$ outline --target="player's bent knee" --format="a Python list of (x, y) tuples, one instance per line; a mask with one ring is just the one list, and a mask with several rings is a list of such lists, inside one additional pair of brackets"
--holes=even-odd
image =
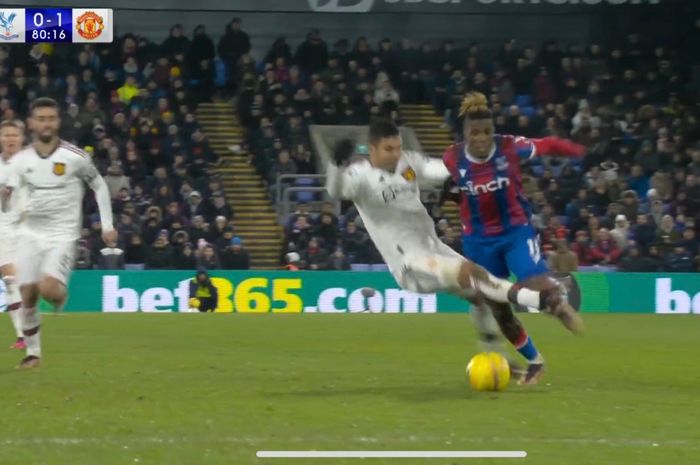
[(60, 281), (51, 277), (47, 277), (42, 280), (39, 285), (39, 294), (47, 300), (52, 303), (62, 302), (66, 298), (67, 293), (65, 285)]
[(37, 304), (39, 297), (39, 289), (37, 284), (21, 284), (20, 287), (20, 293), (24, 307), (33, 307)]

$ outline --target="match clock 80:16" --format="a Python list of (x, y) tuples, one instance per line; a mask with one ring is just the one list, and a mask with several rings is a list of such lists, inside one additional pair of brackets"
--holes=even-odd
[(72, 42), (72, 10), (63, 8), (45, 8), (39, 9), (31, 8), (27, 8), (25, 17), (26, 19), (26, 43), (45, 42)]

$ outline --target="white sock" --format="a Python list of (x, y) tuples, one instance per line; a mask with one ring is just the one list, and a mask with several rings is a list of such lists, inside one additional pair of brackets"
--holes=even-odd
[(22, 320), (21, 309), (18, 309), (9, 311), (8, 312), (12, 321), (16, 334), (16, 338), (24, 338), (23, 333)]
[(518, 292), (516, 298), (518, 304), (528, 307), (534, 307), (535, 309), (539, 308), (540, 302), (540, 292), (536, 291), (526, 288), (521, 288)]
[[(498, 278), (488, 273), (486, 280), (479, 280), (472, 278), (472, 282), (473, 286), (487, 297), (497, 302), (509, 303), (508, 294), (513, 285), (508, 281)], [(516, 299), (518, 304), (538, 308), (540, 299), (540, 292), (523, 288), (519, 290)]]
[(21, 296), (17, 285), (16, 285), (14, 276), (6, 276), (2, 278), (5, 283), (6, 291), (7, 310), (13, 323), (17, 337), (19, 338), (23, 337), (21, 308)]
[(36, 307), (22, 309), (23, 313), (22, 318), (24, 334), (24, 338), (26, 346), (26, 352), (27, 356), (32, 356), (41, 357), (40, 328), (40, 315)]

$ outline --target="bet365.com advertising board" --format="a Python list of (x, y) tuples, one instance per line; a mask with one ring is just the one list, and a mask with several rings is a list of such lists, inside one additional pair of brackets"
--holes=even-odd
[[(210, 273), (219, 293), (218, 312), (259, 313), (455, 313), (468, 311), (469, 305), (462, 300), (446, 294), (418, 294), (400, 290), (389, 273), (333, 272), (296, 272), (217, 271)], [(70, 282), (70, 298), (66, 307), (66, 312), (182, 312), (188, 309), (189, 283), (194, 273), (177, 271), (76, 271)], [(582, 290), (582, 312), (654, 313), (663, 314), (700, 314), (700, 274), (608, 273), (577, 273), (576, 277)], [(368, 297), (367, 288), (374, 289), (374, 294)]]

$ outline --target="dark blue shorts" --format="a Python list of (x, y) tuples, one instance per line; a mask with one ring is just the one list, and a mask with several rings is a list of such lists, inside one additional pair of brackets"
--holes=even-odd
[(545, 273), (549, 271), (547, 263), (541, 252), (539, 239), (536, 231), (531, 225), (522, 225), (511, 229), (503, 234), (495, 236), (485, 236), (463, 235), (463, 251), (465, 257), (480, 265), (496, 276), (502, 278), (508, 278), (512, 272), (519, 282), (533, 276)]

